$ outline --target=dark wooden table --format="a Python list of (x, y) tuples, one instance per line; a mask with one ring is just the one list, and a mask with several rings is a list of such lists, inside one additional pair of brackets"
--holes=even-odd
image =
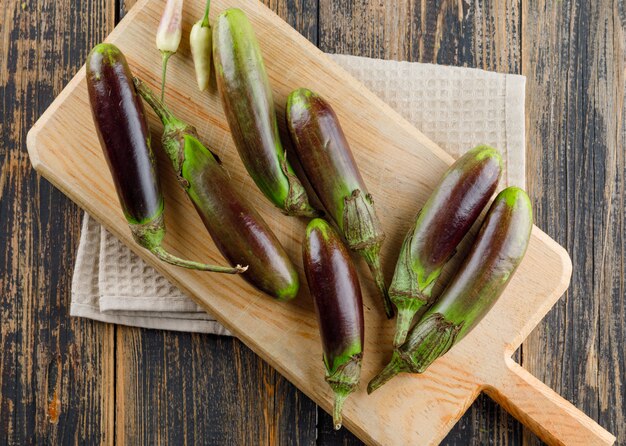
[[(360, 444), (348, 431), (332, 432), (331, 418), (237, 340), (205, 335), (192, 335), (115, 326), (69, 317), (70, 281), (80, 230), (81, 210), (32, 170), (24, 144), (27, 131), (83, 63), (89, 49), (107, 35), (132, 3), (117, 0), (1, 0), (0, 13), (0, 444), (83, 443), (254, 445)], [(527, 114), (528, 178), (537, 224), (568, 249), (575, 265), (571, 288), (516, 354), (524, 366), (626, 443), (626, 266), (624, 110), (625, 64), (624, 40), (625, 6), (618, 0), (485, 1), (407, 0), (385, 1), (267, 0), (264, 2), (324, 51), (481, 68), (527, 75)], [(538, 444), (533, 435), (485, 396), (481, 396), (446, 439), (445, 445)]]

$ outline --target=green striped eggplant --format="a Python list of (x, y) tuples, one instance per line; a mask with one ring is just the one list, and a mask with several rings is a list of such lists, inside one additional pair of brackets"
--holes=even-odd
[(444, 354), (478, 324), (495, 303), (506, 287), (523, 258), (527, 248), (533, 224), (531, 203), (527, 193), (516, 187), (509, 187), (498, 194), (490, 208), (477, 236), (476, 240), (459, 271), (451, 281), (442, 295), (411, 330), (404, 344), (395, 350), (390, 363), (368, 384), (368, 393), (372, 392), (399, 373), (403, 372), (422, 373), (439, 357)]
[(260, 49), (251, 24), (243, 11), (235, 8), (224, 10), (215, 20), (213, 35), (213, 55), (218, 89), (234, 142), (245, 167), (259, 188), (271, 202), (288, 215), (313, 217), (319, 213), (311, 207), (305, 190), (292, 169), (280, 140), (273, 97)]
[(249, 202), (243, 197), (232, 183), (228, 174), (214, 154), (200, 142), (195, 128), (179, 120), (163, 105), (149, 88), (139, 80), (135, 79), (137, 89), (163, 122), (164, 128), (162, 144), (172, 163), (180, 183), (192, 201), (205, 226), (222, 254), (233, 264), (249, 265), (249, 269), (243, 273), (242, 277), (259, 289), (280, 300), (289, 300), (297, 295), (299, 288), (299, 280), (297, 271), (271, 229)]
[(502, 162), (499, 152), (491, 147), (483, 145), (474, 148), (458, 159), (446, 172), (418, 214), (414, 225), (408, 233), (402, 246), (389, 292), (390, 298), (397, 308), (398, 312), (394, 346), (399, 346), (404, 342), (414, 315), (423, 307), (432, 304), (432, 290), (440, 275), (444, 266), (455, 252), (458, 245), (475, 222), (495, 191), (501, 174)]
[(323, 358), (326, 369), (326, 379), (335, 394), (333, 418), (335, 429), (341, 428), (341, 411), (345, 400), (355, 389), (359, 382), (364, 343), (364, 324), (362, 298), (358, 277), (349, 253), (335, 230), (324, 219), (316, 218), (308, 224), (303, 245), (303, 264), (310, 290), (315, 306), (324, 352)]
[(287, 122), (294, 144), (295, 150), (305, 174), (323, 205), (343, 235), (349, 248), (361, 254), (368, 264), (383, 298), (385, 312), (388, 318), (392, 318), (394, 313), (393, 307), (389, 298), (380, 263), (380, 249), (385, 236), (375, 211), (373, 199), (368, 192), (336, 115), (330, 104), (317, 94), (309, 90), (302, 88), (294, 91), (289, 95), (286, 110)]

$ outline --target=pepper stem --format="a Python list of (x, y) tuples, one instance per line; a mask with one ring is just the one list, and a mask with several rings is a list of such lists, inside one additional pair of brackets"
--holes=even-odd
[(162, 71), (161, 94), (161, 102), (164, 102), (164, 97), (166, 78), (167, 64), (169, 59), (174, 53), (170, 51), (162, 51)]
[(202, 20), (201, 27), (208, 27), (209, 25), (209, 13), (211, 0), (207, 0), (205, 8), (205, 12)]
[(333, 411), (333, 424), (335, 430), (339, 430), (342, 426), (342, 411), (344, 403), (350, 393), (345, 391), (335, 390), (335, 397)]
[(367, 393), (370, 394), (379, 388), (398, 374), (402, 372), (408, 371), (408, 369), (404, 363), (404, 362), (398, 353), (394, 351), (392, 358), (388, 365), (378, 374), (369, 382), (367, 389)]
[(388, 319), (392, 319), (394, 316), (394, 310), (392, 302), (391, 302), (385, 282), (380, 262), (380, 244), (376, 244), (369, 247), (359, 250), (359, 252), (364, 258), (374, 278), (376, 284), (382, 295), (385, 312)]

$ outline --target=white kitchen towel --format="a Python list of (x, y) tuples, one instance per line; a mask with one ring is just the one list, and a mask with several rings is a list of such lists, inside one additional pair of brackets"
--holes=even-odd
[[(517, 185), (525, 188), (525, 119), (524, 114), (525, 78), (519, 75), (501, 74), (474, 69), (372, 59), (345, 55), (329, 55), (339, 64), (430, 138), (456, 158), (477, 144), (487, 143), (502, 151), (504, 166), (502, 186)], [(85, 214), (72, 284), (70, 315), (139, 327), (229, 335), (228, 331), (154, 269), (133, 253), (122, 243)]]

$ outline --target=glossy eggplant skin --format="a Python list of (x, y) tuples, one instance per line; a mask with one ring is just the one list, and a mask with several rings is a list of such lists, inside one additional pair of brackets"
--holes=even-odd
[(294, 91), (289, 95), (286, 113), (288, 126), (294, 143), (294, 147), (305, 174), (323, 205), (341, 232), (350, 249), (357, 251), (365, 258), (383, 297), (386, 313), (389, 318), (393, 317), (393, 308), (389, 300), (386, 287), (380, 266), (379, 251), (385, 236), (375, 211), (373, 200), (366, 187), (334, 110), (321, 96), (307, 89), (302, 88)]
[(251, 25), (243, 11), (232, 7), (221, 13), (215, 20), (213, 36), (213, 53), (217, 84), (223, 107), (234, 141), (245, 167), (259, 188), (270, 201), (288, 215), (313, 217), (319, 213), (310, 206), (306, 192), (289, 163), (280, 139), (272, 92), (260, 49)]
[(114, 44), (98, 44), (90, 53), (86, 62), (87, 82), (92, 112), (98, 136), (113, 178), (118, 196), (125, 216), (129, 224), (144, 224), (162, 215), (164, 205), (156, 170), (155, 158), (150, 147), (150, 136), (142, 102), (133, 85), (133, 78), (125, 58), (121, 51)]
[(394, 346), (401, 345), (404, 341), (414, 315), (422, 307), (432, 304), (432, 290), (445, 265), (455, 252), (458, 245), (474, 224), (496, 190), (502, 172), (502, 160), (498, 150), (482, 144), (470, 150), (456, 161), (445, 173), (417, 216), (415, 224), (408, 233), (402, 246), (389, 292), (390, 297), (398, 309), (396, 336), (394, 340)]
[(297, 295), (299, 288), (299, 280), (297, 271), (280, 243), (265, 221), (232, 183), (228, 174), (210, 150), (201, 143), (194, 127), (179, 120), (159, 101), (151, 90), (139, 80), (135, 78), (135, 84), (140, 94), (153, 109), (164, 124), (162, 144), (172, 163), (181, 185), (188, 194), (204, 224), (220, 251), (231, 263), (249, 266), (241, 276), (257, 288), (280, 300), (289, 300)]
[(364, 342), (364, 324), (362, 298), (358, 277), (348, 251), (337, 233), (325, 220), (318, 218), (311, 221), (307, 227), (303, 248), (303, 262), (308, 284), (315, 306), (323, 347), (327, 381), (336, 394), (336, 402), (334, 411), (335, 429), (341, 426), (341, 406), (347, 395), (355, 389), (359, 381)]
[(477, 236), (476, 240), (464, 262), (441, 296), (410, 331), (405, 343), (395, 350), (391, 361), (385, 369), (370, 382), (368, 389), (369, 394), (400, 372), (423, 373), (436, 359), (444, 354), (478, 324), (496, 302), (513, 276), (524, 256), (529, 242), (533, 224), (531, 203), (529, 197), (522, 189), (515, 187), (508, 187), (498, 194), (491, 206)]
[(188, 183), (187, 192), (195, 206), (204, 224), (222, 254), (233, 264), (248, 265), (249, 269), (241, 276), (257, 288), (280, 300), (290, 300), (298, 294), (299, 282), (297, 271), (278, 240), (267, 224), (253, 207), (234, 187), (225, 170), (217, 161), (211, 152), (200, 143), (193, 131), (184, 136), (184, 160), (182, 164), (182, 178)]
[(533, 224), (532, 209), (529, 197), (521, 188), (509, 187), (499, 193), (491, 206), (470, 253), (442, 295), (424, 316), (423, 320), (432, 315), (441, 314), (447, 322), (459, 328), (453, 344), (459, 341), (479, 322), (495, 303), (506, 287), (524, 256), (528, 245)]

